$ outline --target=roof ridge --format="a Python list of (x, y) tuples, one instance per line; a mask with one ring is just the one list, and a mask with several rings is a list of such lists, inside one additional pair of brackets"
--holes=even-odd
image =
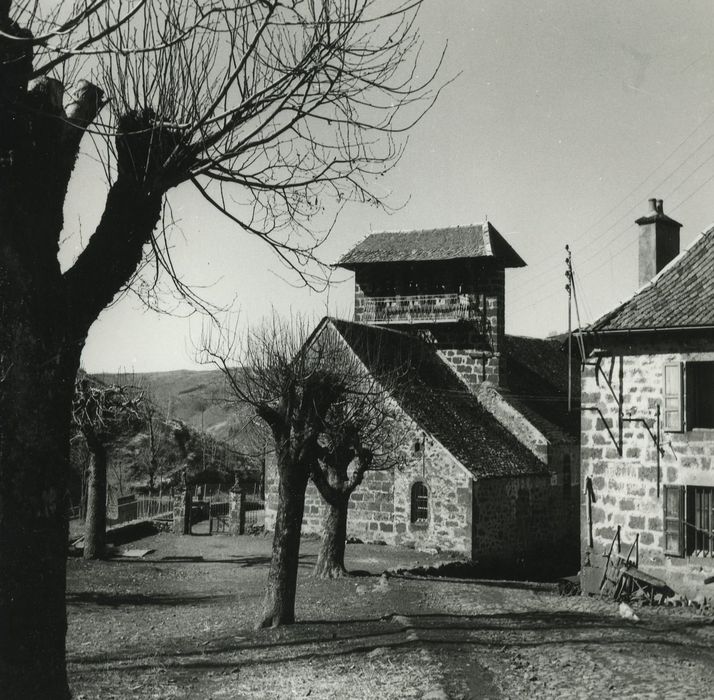
[(367, 237), (372, 235), (395, 234), (404, 234), (430, 232), (434, 231), (463, 229), (479, 227), (483, 229), (484, 224), (482, 221), (477, 223), (459, 224), (447, 226), (436, 226), (424, 228), (408, 229), (388, 229), (373, 231), (366, 235)]
[(597, 330), (597, 327), (607, 323), (616, 314), (628, 304), (651, 287), (655, 287), (663, 275), (679, 265), (689, 256), (694, 248), (712, 234), (714, 233), (714, 223), (702, 231), (674, 258), (668, 263), (654, 276), (634, 292), (626, 299), (587, 326), (584, 330)]

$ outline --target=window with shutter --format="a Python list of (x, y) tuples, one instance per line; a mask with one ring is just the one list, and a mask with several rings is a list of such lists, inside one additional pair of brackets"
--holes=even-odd
[(687, 509), (686, 520), (687, 524), (686, 543), (686, 552), (690, 555), (710, 557), (714, 556), (714, 487), (687, 486)]
[(682, 367), (680, 363), (671, 363), (664, 366), (664, 394), (663, 427), (665, 431), (672, 432), (682, 432), (684, 428), (683, 423), (683, 396)]
[(714, 429), (714, 361), (697, 361), (695, 362), (687, 362), (685, 366), (686, 388), (685, 395), (686, 409), (686, 430), (699, 429)]
[(680, 557), (684, 555), (684, 487), (680, 486), (664, 486), (664, 533), (665, 541), (664, 545), (665, 554)]

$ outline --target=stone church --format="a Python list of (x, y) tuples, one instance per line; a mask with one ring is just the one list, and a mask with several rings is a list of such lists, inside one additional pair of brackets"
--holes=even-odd
[[(404, 424), (403, 459), (392, 471), (368, 472), (362, 485), (351, 496), (347, 535), (358, 540), (461, 553), (488, 569), (516, 571), (555, 564), (578, 565), (579, 419), (577, 396), (573, 412), (567, 411), (568, 353), (561, 339), (543, 340), (505, 334), (505, 270), (526, 264), (490, 222), (477, 225), (420, 231), (372, 233), (342, 257), (337, 265), (355, 273), (355, 306), (353, 322), (325, 317), (314, 333), (336, 333), (369, 370), (374, 357), (398, 366), (405, 356), (411, 358), (409, 389), (396, 400)], [(308, 488), (303, 532), (321, 532), (322, 502), (312, 483)], [(266, 475), (266, 528), (273, 527), (277, 502), (276, 473), (273, 466)], [(576, 391), (579, 383), (576, 365), (573, 384)]]

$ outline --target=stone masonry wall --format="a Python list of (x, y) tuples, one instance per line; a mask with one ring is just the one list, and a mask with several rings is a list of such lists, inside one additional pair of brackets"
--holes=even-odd
[[(471, 476), (438, 442), (428, 437), (424, 438), (422, 431), (412, 428), (405, 431), (403, 462), (393, 470), (367, 473), (363, 482), (351, 496), (348, 517), (348, 536), (367, 542), (380, 542), (420, 549), (454, 551), (471, 556), (471, 507), (472, 499)], [(308, 487), (303, 525), (303, 533), (321, 534), (324, 503), (311, 482)], [(425, 523), (412, 523), (410, 505), (412, 484), (420, 480), (427, 486), (429, 499), (429, 516)], [(277, 472), (274, 460), (268, 460), (266, 471), (266, 530), (273, 530), (277, 505)], [(416, 454), (413, 447), (417, 441), (423, 446)]]
[(473, 546), (474, 558), (484, 567), (512, 571), (548, 571), (554, 574), (571, 572), (577, 569), (578, 555), (578, 540), (576, 494), (577, 482), (564, 491), (562, 480), (555, 475), (534, 475), (529, 476), (483, 480), (475, 483), (474, 498), (475, 529)]
[[(704, 582), (714, 577), (714, 561), (707, 557), (673, 557), (664, 555), (663, 512), (664, 488), (657, 493), (657, 457), (655, 444), (642, 423), (635, 420), (619, 420), (616, 397), (622, 396), (622, 411), (624, 418), (645, 419), (655, 433), (656, 407), (663, 404), (664, 365), (684, 361), (714, 360), (713, 346), (702, 342), (670, 343), (652, 341), (633, 347), (611, 347), (614, 357), (601, 360), (604, 373), (611, 377), (615, 395), (610, 392), (601, 374), (597, 374), (593, 366), (587, 366), (582, 376), (581, 509), (581, 550), (585, 588), (595, 593), (602, 576), (603, 554), (609, 547), (618, 525), (621, 529), (622, 547), (626, 551), (639, 532), (640, 568), (667, 581), (672, 588), (688, 595), (712, 595), (712, 585)], [(714, 430), (693, 430), (686, 432), (665, 432), (662, 425), (661, 441), (666, 453), (661, 457), (660, 472), (661, 485), (690, 485), (714, 487), (712, 457), (714, 453)], [(591, 478), (596, 501), (592, 505), (592, 532), (594, 548), (590, 549), (585, 486), (587, 477)], [(608, 434), (602, 419), (610, 426), (613, 436)], [(615, 443), (622, 440), (622, 455)], [(587, 408), (599, 408), (603, 417), (596, 412)]]
[(506, 386), (506, 372), (504, 346), (506, 341), (505, 334), (505, 272), (503, 268), (497, 268), (488, 271), (479, 282), (479, 292), (482, 298), (481, 304), (485, 311), (485, 328), (481, 338), (470, 336), (467, 324), (455, 324), (447, 335), (442, 329), (438, 329), (437, 346), (440, 355), (466, 384), (474, 392), (481, 382), (487, 381), (499, 386)]
[[(429, 327), (434, 336), (440, 354), (472, 391), (484, 380), (499, 386), (505, 385), (505, 355), (504, 351), (505, 335), (505, 270), (497, 265), (479, 269), (473, 280), (473, 287), (470, 292), (478, 299), (480, 308), (484, 309), (483, 317), (478, 321), (479, 333), (475, 333), (476, 326), (464, 321), (446, 324), (433, 324)], [(365, 321), (365, 293), (359, 276), (370, 273), (361, 272), (356, 275), (354, 319), (357, 323)]]
[[(512, 570), (556, 563), (562, 570), (576, 570), (578, 560), (578, 510), (577, 447), (555, 446), (548, 459), (552, 474), (541, 476), (475, 481), (439, 443), (426, 437), (426, 450), (415, 455), (412, 448), (418, 440), (423, 445), (424, 437), (420, 430), (410, 430), (404, 441), (405, 465), (392, 471), (367, 473), (364, 481), (352, 495), (348, 519), (348, 535), (364, 542), (380, 542), (426, 550), (456, 551), (467, 557), (473, 557), (487, 565)], [(322, 531), (323, 503), (315, 487), (309, 484), (302, 532), (319, 535)], [(417, 481), (424, 481), (429, 492), (429, 517), (427, 523), (410, 523), (411, 486)], [(274, 529), (277, 500), (277, 476), (274, 461), (269, 460), (266, 478), (266, 530)], [(571, 480), (563, 481), (563, 458), (566, 453), (571, 457)], [(472, 542), (473, 506), (476, 498), (476, 539)]]

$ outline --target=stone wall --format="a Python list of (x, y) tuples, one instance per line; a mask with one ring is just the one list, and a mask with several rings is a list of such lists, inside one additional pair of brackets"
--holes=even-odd
[[(704, 581), (714, 578), (714, 561), (708, 557), (690, 556), (678, 557), (665, 555), (663, 525), (664, 485), (682, 485), (714, 487), (712, 460), (714, 453), (714, 430), (693, 430), (682, 432), (665, 432), (662, 424), (661, 440), (664, 453), (660, 459), (658, 492), (657, 446), (640, 419), (643, 419), (656, 435), (656, 407), (664, 405), (664, 368), (666, 364), (687, 361), (714, 360), (714, 343), (703, 341), (650, 341), (637, 343), (630, 339), (627, 346), (611, 344), (612, 357), (601, 358), (602, 373), (594, 368), (595, 358), (591, 358), (582, 375), (581, 498), (581, 550), (585, 587), (590, 592), (597, 592), (602, 575), (603, 553), (608, 549), (619, 525), (623, 549), (627, 550), (638, 534), (640, 568), (667, 581), (672, 588), (690, 596), (702, 593), (711, 597), (714, 587)], [(588, 523), (585, 484), (590, 477), (596, 501), (592, 505), (592, 529)], [(610, 378), (613, 391), (608, 388), (604, 375)], [(588, 546), (591, 528), (594, 547)], [(617, 410), (621, 398), (622, 411)]]
[[(420, 324), (429, 329), (442, 357), (472, 390), (483, 381), (489, 381), (500, 387), (505, 384), (505, 271), (503, 267), (494, 264), (481, 266), (473, 271), (468, 291), (469, 296), (478, 301), (478, 305), (483, 311), (478, 320), (473, 322), (463, 320), (450, 323)], [(363, 288), (369, 288), (369, 278), (376, 273), (369, 270), (361, 270), (356, 274), (354, 318), (355, 322), (371, 322), (365, 315), (365, 300), (368, 296)], [(389, 323), (393, 327), (411, 331), (415, 326), (408, 324)], [(404, 295), (410, 294), (405, 290)]]
[(484, 568), (516, 573), (541, 572), (564, 575), (576, 571), (578, 562), (577, 493), (578, 484), (563, 486), (562, 481), (548, 474), (483, 480), (474, 483), (474, 509), (475, 529), (473, 547), (474, 557)]
[[(578, 446), (563, 445), (550, 447), (548, 457), (550, 474), (528, 477), (475, 480), (441, 444), (410, 426), (405, 431), (402, 465), (390, 471), (367, 473), (364, 481), (351, 497), (348, 521), (348, 536), (369, 543), (380, 542), (392, 545), (410, 546), (422, 550), (454, 551), (476, 559), (488, 566), (511, 570), (557, 564), (569, 572), (578, 568)], [(311, 483), (307, 490), (303, 532), (319, 535), (322, 530), (324, 507), (318, 491)], [(429, 497), (429, 516), (426, 522), (411, 523), (411, 488), (419, 480), (427, 486)], [(274, 461), (269, 460), (266, 476), (266, 530), (274, 529), (277, 500), (277, 474)], [(566, 453), (570, 458), (569, 479), (563, 480)], [(475, 499), (476, 541), (472, 540)]]
[[(362, 484), (355, 490), (350, 500), (348, 520), (348, 536), (365, 542), (407, 546), (422, 550), (454, 551), (471, 556), (471, 526), (472, 476), (436, 441), (424, 436), (421, 430), (406, 427), (402, 459), (399, 465), (392, 470), (368, 472)], [(303, 533), (321, 534), (324, 513), (322, 499), (311, 482), (307, 489)], [(277, 505), (277, 472), (274, 460), (269, 460), (266, 473), (266, 530), (273, 530)], [(429, 501), (428, 518), (426, 522), (411, 523), (411, 488), (416, 481), (424, 482), (428, 490)], [(415, 451), (417, 442), (421, 446)]]

